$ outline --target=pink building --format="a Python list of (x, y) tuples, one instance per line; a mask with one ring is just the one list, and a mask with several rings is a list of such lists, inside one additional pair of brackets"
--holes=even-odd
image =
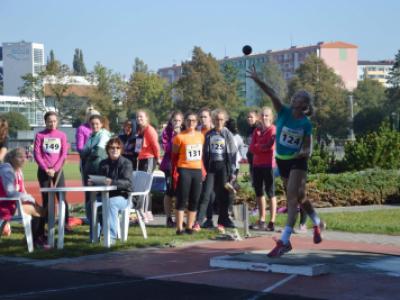
[(358, 73), (358, 46), (347, 43), (341, 42), (333, 42), (331, 43), (324, 43), (320, 45), (319, 54), (320, 58), (322, 58), (328, 66), (330, 66), (335, 72), (335, 73), (341, 77), (345, 85), (346, 89), (351, 91), (357, 87)]

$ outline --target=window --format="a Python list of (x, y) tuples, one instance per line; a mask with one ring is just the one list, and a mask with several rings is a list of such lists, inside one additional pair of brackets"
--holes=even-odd
[(43, 60), (43, 50), (41, 49), (33, 49), (34, 53), (33, 52), (34, 59), (34, 63), (38, 64), (42, 64)]

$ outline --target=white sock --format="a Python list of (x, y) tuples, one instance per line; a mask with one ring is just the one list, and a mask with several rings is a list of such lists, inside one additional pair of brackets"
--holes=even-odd
[(315, 210), (313, 213), (309, 215), (314, 225), (315, 226), (319, 226), (320, 222), (321, 222), (319, 217), (316, 213)]
[(293, 228), (289, 227), (290, 226), (285, 226), (281, 236), (281, 240), (285, 245), (289, 243), (290, 237), (293, 231)]

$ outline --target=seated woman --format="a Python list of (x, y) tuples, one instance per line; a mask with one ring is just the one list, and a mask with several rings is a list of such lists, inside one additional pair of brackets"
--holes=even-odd
[[(42, 248), (48, 248), (44, 234), (44, 227), (45, 223), (44, 210), (36, 203), (34, 198), (26, 192), (23, 179), (22, 168), (26, 161), (25, 151), (21, 148), (17, 148), (8, 152), (5, 157), (3, 164), (0, 164), (0, 197), (20, 197), (23, 205), (23, 209), (25, 213), (32, 216), (31, 224), (32, 228), (33, 239), (35, 247)], [(3, 220), (0, 232), (5, 231), (6, 235), (11, 235), (11, 230), (8, 221), (12, 218), (17, 208), (15, 201), (0, 201), (0, 220)]]
[(117, 237), (117, 229), (119, 225), (118, 218), (118, 214), (120, 210), (123, 210), (128, 207), (129, 203), (128, 198), (129, 193), (132, 192), (132, 174), (133, 170), (131, 161), (128, 159), (122, 156), (124, 146), (121, 140), (117, 137), (113, 137), (107, 142), (106, 146), (107, 158), (101, 161), (99, 171), (100, 175), (106, 176), (105, 185), (113, 185), (117, 186), (117, 190), (110, 192), (110, 202), (108, 215), (110, 226), (110, 230), (111, 244), (115, 244)]

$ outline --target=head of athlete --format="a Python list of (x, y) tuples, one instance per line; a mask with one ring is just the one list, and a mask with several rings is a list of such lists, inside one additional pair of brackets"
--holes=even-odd
[(295, 93), (291, 99), (291, 106), (295, 114), (300, 115), (312, 116), (313, 111), (312, 98), (311, 94), (304, 90), (300, 90)]

